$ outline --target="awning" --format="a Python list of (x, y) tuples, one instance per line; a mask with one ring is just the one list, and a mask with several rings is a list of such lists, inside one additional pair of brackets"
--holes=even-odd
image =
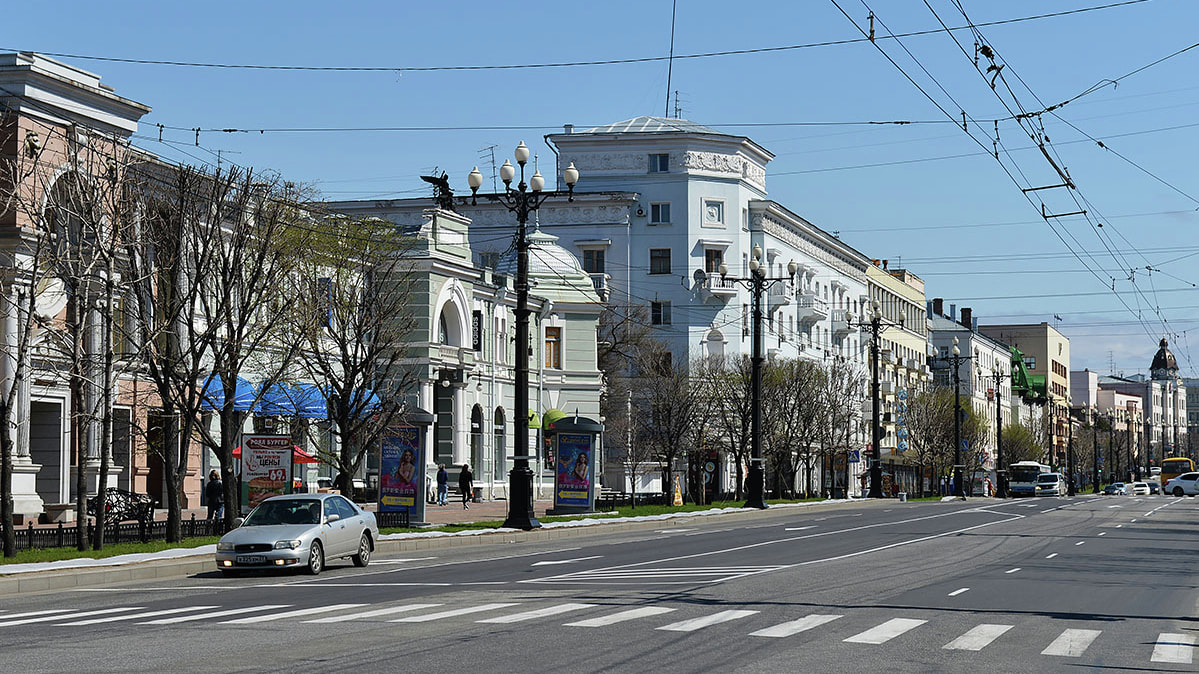
[[(222, 409), (225, 403), (225, 397), (223, 381), (221, 377), (214, 373), (209, 376), (204, 385), (201, 395), (201, 409), (215, 411)], [(233, 409), (239, 412), (249, 412), (257, 395), (255, 387), (248, 381), (239, 377), (236, 382)]]
[(541, 429), (541, 421), (539, 416), (534, 410), (528, 410), (528, 427), (532, 429)]
[(541, 427), (544, 429), (549, 429), (552, 424), (556, 421), (567, 416), (566, 413), (559, 409), (551, 409), (546, 411), (542, 417)]
[(315, 385), (303, 383), (281, 383), (269, 386), (263, 394), (255, 412), (265, 416), (278, 416), (299, 417), (311, 419), (325, 419), (328, 415), (327, 401), (323, 391)]
[[(318, 463), (319, 460), (306, 452), (298, 446), (293, 445), (293, 451), (292, 458), (293, 464), (305, 464)], [(233, 450), (233, 459), (241, 459), (241, 447), (239, 446)]]
[(604, 428), (603, 424), (593, 419), (579, 416), (564, 416), (546, 425), (547, 429), (556, 433), (562, 432), (571, 433), (585, 433), (598, 434), (603, 432)]

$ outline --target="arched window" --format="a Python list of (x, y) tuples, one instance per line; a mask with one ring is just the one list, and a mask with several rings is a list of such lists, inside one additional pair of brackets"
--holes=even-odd
[(493, 479), (502, 481), (507, 474), (506, 455), (506, 444), (505, 440), (506, 428), (505, 414), (503, 408), (497, 408), (494, 415), (493, 436), (494, 440), (493, 445)]
[(449, 345), (449, 332), (448, 327), (444, 313), (439, 317), (438, 324), (438, 343), (440, 344)]

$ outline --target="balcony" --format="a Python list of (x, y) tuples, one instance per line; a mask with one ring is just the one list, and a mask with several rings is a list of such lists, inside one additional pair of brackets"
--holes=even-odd
[(705, 290), (714, 296), (721, 297), (726, 299), (738, 295), (738, 287), (736, 282), (730, 279), (723, 278), (718, 274), (708, 274), (702, 281), (700, 286)]
[(610, 288), (608, 282), (610, 279), (610, 274), (602, 273), (591, 273), (590, 276), (595, 290), (601, 301), (606, 302), (610, 294)]
[(848, 309), (832, 309), (831, 316), (832, 329), (835, 336), (842, 337), (852, 332), (852, 327), (847, 320)]
[(801, 293), (796, 296), (796, 302), (798, 317), (801, 323), (814, 323), (823, 320), (829, 316), (828, 302), (812, 293)]
[(793, 298), (792, 291), (789, 283), (781, 281), (773, 283), (768, 289), (767, 294), (769, 308), (773, 310), (778, 307), (787, 305), (791, 303)]

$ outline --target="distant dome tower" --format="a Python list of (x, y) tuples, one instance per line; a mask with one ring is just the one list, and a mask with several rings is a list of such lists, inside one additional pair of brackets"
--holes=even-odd
[(1160, 342), (1160, 347), (1153, 359), (1150, 370), (1151, 379), (1160, 381), (1165, 380), (1177, 380), (1179, 371), (1175, 357), (1168, 348), (1168, 341), (1164, 336)]

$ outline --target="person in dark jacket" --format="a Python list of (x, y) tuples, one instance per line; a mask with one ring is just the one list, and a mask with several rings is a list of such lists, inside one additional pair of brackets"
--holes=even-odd
[(448, 473), (445, 468), (445, 464), (439, 464), (436, 477), (437, 487), (437, 504), (443, 506), (447, 505), (448, 481)]
[(459, 486), (462, 496), (464, 509), (469, 509), (469, 504), (473, 491), (473, 473), (470, 471), (469, 464), (463, 464), (461, 470), (459, 477)]
[(207, 518), (209, 521), (223, 517), (223, 483), (217, 470), (212, 470), (209, 476), (209, 480), (205, 488), (205, 493), (208, 510)]

